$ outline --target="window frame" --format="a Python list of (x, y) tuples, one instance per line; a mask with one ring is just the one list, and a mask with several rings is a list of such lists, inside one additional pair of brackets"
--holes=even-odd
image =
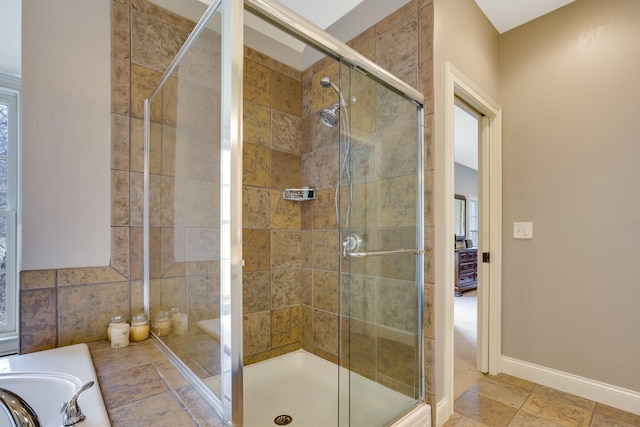
[(0, 102), (9, 106), (8, 128), (9, 126), (7, 160), (8, 171), (7, 194), (7, 205), (6, 210), (0, 210), (0, 217), (6, 217), (7, 223), (6, 262), (7, 275), (6, 302), (5, 308), (6, 326), (0, 326), (0, 355), (14, 354), (18, 352), (19, 340), (19, 276), (18, 272), (20, 248), (20, 241), (18, 229), (19, 225), (19, 214), (21, 201), (20, 196), (21, 121), (21, 78), (16, 76), (0, 72)]
[[(473, 240), (473, 247), (478, 248), (479, 240), (479, 206), (478, 197), (475, 195), (468, 195), (467, 224), (468, 235), (467, 239)], [(476, 227), (472, 227), (473, 224)]]

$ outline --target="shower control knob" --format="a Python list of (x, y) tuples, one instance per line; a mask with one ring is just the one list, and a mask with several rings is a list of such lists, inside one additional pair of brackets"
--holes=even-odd
[(350, 233), (346, 238), (343, 243), (343, 246), (345, 250), (345, 252), (354, 252), (359, 250), (362, 244), (362, 240), (359, 235), (358, 235), (354, 233)]

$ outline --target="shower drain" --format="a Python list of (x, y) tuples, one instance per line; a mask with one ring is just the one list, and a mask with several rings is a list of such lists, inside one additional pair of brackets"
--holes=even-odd
[(274, 418), (274, 423), (277, 425), (281, 426), (288, 425), (292, 422), (293, 418), (289, 415), (279, 415)]

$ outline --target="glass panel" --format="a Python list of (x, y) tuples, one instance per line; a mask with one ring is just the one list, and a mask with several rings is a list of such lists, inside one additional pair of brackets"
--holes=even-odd
[(7, 156), (8, 151), (9, 135), (9, 125), (8, 121), (9, 109), (8, 105), (0, 104), (0, 156)]
[(469, 228), (468, 237), (472, 242), (472, 247), (477, 249), (478, 245), (478, 200), (473, 197), (469, 199)]
[(0, 104), (0, 210), (6, 210), (8, 206), (8, 186), (8, 159), (7, 159), (9, 139), (9, 106), (5, 104)]
[(7, 159), (0, 158), (0, 210), (8, 210), (9, 190), (8, 165)]
[(343, 221), (340, 240), (345, 250), (342, 260), (341, 283), (342, 304), (341, 313), (342, 337), (341, 364), (349, 368), (347, 385), (345, 381), (346, 373), (341, 372), (340, 386), (349, 388), (348, 398), (341, 389), (340, 415), (341, 425), (384, 426), (418, 403), (422, 396), (421, 377), (421, 277), (422, 263), (420, 230), (422, 182), (420, 118), (421, 110), (416, 104), (344, 63), (341, 67), (341, 89), (348, 94), (348, 121), (342, 130), (341, 157), (347, 161), (348, 170), (340, 175), (340, 202)]
[[(151, 100), (149, 110), (147, 172), (148, 202), (148, 309), (154, 334), (175, 354), (184, 369), (189, 368), (192, 376), (201, 380), (197, 385), (206, 392), (206, 387), (220, 399), (221, 389), (221, 343), (224, 333), (221, 329), (221, 307), (227, 303), (221, 300), (220, 280), (221, 274), (220, 243), (221, 157), (222, 149), (221, 132), (221, 55), (220, 12), (216, 12), (184, 52), (176, 66)], [(142, 125), (136, 119), (132, 119), (132, 130)], [(169, 314), (169, 329), (162, 326), (168, 323), (160, 318)]]
[(3, 337), (0, 343), (0, 355), (15, 353), (18, 347), (17, 332), (17, 312), (16, 247), (16, 214), (15, 210), (17, 197), (18, 177), (17, 168), (16, 147), (19, 142), (17, 128), (19, 121), (20, 112), (18, 108), (19, 102), (19, 93), (14, 90), (21, 85), (10, 78), (0, 76), (0, 131), (0, 333)]
[(6, 304), (7, 300), (7, 226), (7, 218), (1, 215), (0, 220), (0, 326), (7, 326), (7, 308)]
[[(8, 208), (8, 184), (9, 166), (7, 157), (9, 141), (9, 118), (10, 106), (6, 104), (0, 104), (0, 211), (6, 211)], [(0, 327), (7, 327), (7, 316), (8, 312), (7, 301), (8, 294), (7, 283), (7, 248), (8, 244), (7, 227), (7, 216), (0, 216)]]

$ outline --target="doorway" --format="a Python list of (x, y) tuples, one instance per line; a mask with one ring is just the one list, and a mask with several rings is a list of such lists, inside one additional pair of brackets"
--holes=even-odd
[(437, 257), (442, 260), (443, 299), (439, 299), (444, 306), (444, 401), (437, 415), (438, 420), (447, 418), (453, 413), (454, 399), (454, 258), (456, 241), (450, 237), (454, 234), (454, 187), (454, 125), (455, 99), (458, 98), (481, 114), (479, 122), (480, 132), (478, 156), (479, 173), (478, 198), (479, 227), (478, 232), (478, 281), (482, 284), (477, 293), (478, 332), (477, 341), (477, 370), (494, 374), (500, 373), (501, 337), (501, 309), (500, 305), (501, 285), (501, 150), (501, 107), (451, 64), (447, 62), (445, 66), (444, 90), (445, 118), (445, 141), (443, 155), (443, 181), (441, 198), (444, 227), (437, 237), (441, 248)]
[(458, 398), (482, 376), (478, 363), (477, 343), (478, 329), (477, 314), (478, 288), (483, 285), (478, 279), (478, 264), (479, 216), (478, 207), (479, 181), (478, 176), (479, 164), (478, 159), (482, 114), (458, 97), (454, 99), (454, 190), (455, 194), (454, 217), (454, 233), (456, 234), (454, 284), (454, 399)]

